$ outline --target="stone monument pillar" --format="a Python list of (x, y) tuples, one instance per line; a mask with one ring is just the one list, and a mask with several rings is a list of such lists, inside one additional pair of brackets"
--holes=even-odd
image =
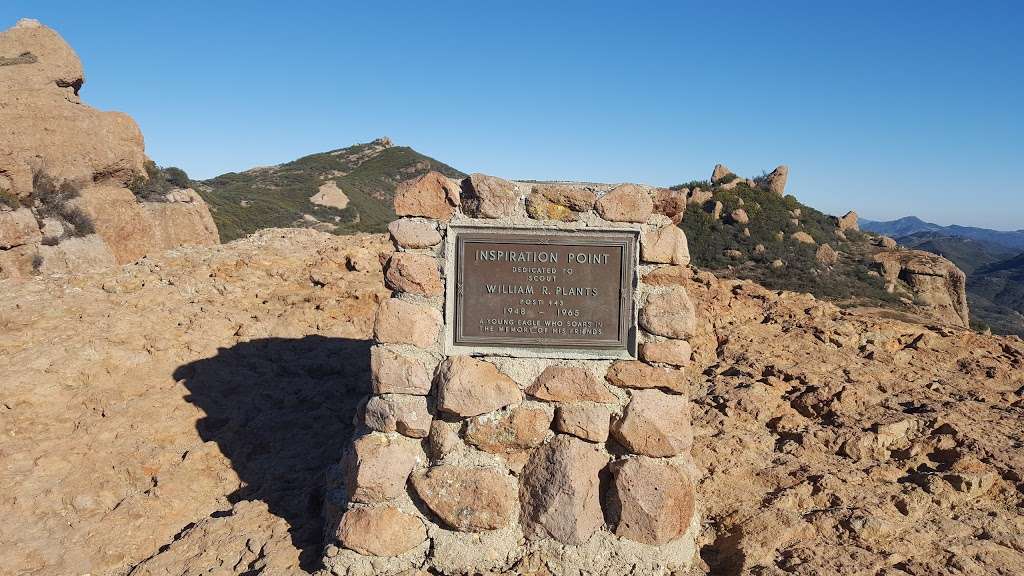
[(527, 184), (476, 174), (459, 183), (433, 171), (399, 186), (394, 202), (398, 219), (388, 227), (397, 250), (385, 267), (385, 280), (394, 293), (378, 310), (372, 354), (372, 393), (359, 413), (354, 441), (342, 462), (342, 476), (328, 492), (326, 566), (334, 574), (351, 576), (409, 574), (428, 569), (436, 573), (666, 574), (690, 565), (697, 526), (686, 366), (692, 353), (686, 339), (695, 328), (694, 308), (681, 282), (689, 276), (687, 238), (671, 219), (682, 206), (672, 192), (627, 184), (608, 189), (572, 184)]

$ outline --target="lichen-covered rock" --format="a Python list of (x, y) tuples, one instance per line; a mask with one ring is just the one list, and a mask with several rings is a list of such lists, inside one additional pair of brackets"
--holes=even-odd
[(347, 476), (347, 488), (350, 499), (355, 502), (366, 503), (374, 503), (392, 500), (404, 494), (406, 482), (411, 472), (423, 455), (418, 442), (407, 438), (389, 436), (381, 433), (369, 433), (355, 440), (344, 464)]
[(694, 488), (688, 477), (671, 463), (656, 459), (641, 457), (632, 457), (611, 465), (613, 481), (608, 500), (609, 514), (613, 519), (616, 535), (644, 544), (661, 545), (680, 537), (686, 532), (691, 523), (694, 511)]
[(526, 207), (528, 215), (532, 218), (539, 220), (554, 220), (566, 222), (574, 221), (578, 219), (577, 213), (563, 205), (552, 202), (541, 193), (534, 191), (526, 198)]
[(610, 366), (606, 375), (606, 380), (614, 385), (625, 388), (641, 389), (660, 388), (686, 394), (688, 389), (682, 370), (656, 367), (640, 361), (628, 360), (620, 360), (615, 362)]
[(508, 217), (516, 214), (520, 198), (520, 193), (516, 184), (510, 181), (499, 178), (478, 173), (474, 173), (462, 181), (463, 203), (464, 211), (469, 215), (482, 218), (497, 218)]
[(369, 399), (364, 409), (364, 421), (369, 429), (381, 432), (397, 432), (403, 435), (414, 438), (425, 438), (429, 434), (432, 417), (428, 411), (427, 397), (418, 395), (388, 394), (375, 396)]
[(412, 475), (411, 483), (417, 495), (448, 528), (464, 532), (477, 532), (502, 528), (510, 522), (516, 503), (516, 488), (513, 478), (496, 469), (458, 466), (443, 464)]
[(421, 520), (415, 516), (405, 513), (390, 505), (386, 505), (370, 508), (355, 508), (345, 511), (337, 531), (337, 538), (344, 547), (364, 555), (381, 556), (397, 556), (418, 546), (426, 540), (426, 530)]
[(556, 402), (567, 402), (590, 401), (602, 403), (609, 403), (616, 402), (617, 398), (597, 378), (590, 370), (581, 366), (564, 366), (554, 365), (546, 368), (525, 391), (528, 395), (542, 400)]
[(596, 204), (596, 210), (601, 217), (608, 221), (642, 223), (647, 221), (653, 213), (654, 204), (650, 194), (646, 189), (634, 184), (622, 184), (612, 189), (598, 200)]
[(436, 344), (441, 329), (442, 321), (441, 314), (434, 308), (409, 302), (395, 298), (390, 298), (382, 302), (378, 310), (375, 323), (375, 335), (378, 343), (409, 344), (423, 348), (429, 348)]
[(577, 185), (547, 184), (538, 184), (532, 189), (551, 202), (565, 207), (575, 212), (583, 212), (593, 210), (597, 197), (596, 193), (591, 189)]
[(466, 427), (465, 438), (468, 443), (488, 452), (498, 454), (509, 454), (534, 448), (543, 443), (550, 427), (552, 416), (548, 411), (536, 406), (516, 406), (503, 411), (486, 414), (470, 419)]
[(403, 394), (428, 395), (432, 385), (430, 376), (422, 361), (385, 346), (377, 345), (371, 349), (372, 390), (374, 394)]
[(690, 419), (690, 409), (687, 397), (680, 395), (664, 393), (658, 390), (633, 390), (630, 394), (631, 398), (621, 418), (612, 424), (612, 436), (632, 453), (646, 456), (663, 457), (675, 456), (689, 451), (693, 441)]
[(441, 237), (436, 225), (431, 221), (408, 218), (402, 218), (389, 223), (388, 229), (394, 242), (400, 247), (414, 249), (419, 249), (433, 247), (440, 243)]
[(447, 359), (440, 367), (437, 378), (437, 406), (439, 410), (465, 418), (479, 415), (518, 403), (522, 400), (522, 394), (515, 381), (503, 374), (491, 363), (466, 356), (455, 356)]
[(582, 403), (563, 404), (557, 407), (554, 422), (554, 428), (559, 432), (593, 442), (604, 442), (608, 439), (610, 424), (610, 413), (608, 407), (600, 404), (584, 402)]
[(587, 541), (604, 523), (600, 502), (598, 473), (607, 464), (609, 457), (594, 445), (566, 435), (558, 435), (547, 444), (535, 451), (523, 471), (519, 496), (522, 509), (521, 520), (527, 537), (535, 539), (549, 537), (564, 544), (577, 545)]
[(642, 328), (654, 334), (670, 338), (683, 339), (688, 337), (694, 332), (696, 325), (696, 313), (693, 305), (685, 289), (681, 287), (674, 287), (666, 291), (650, 295), (639, 316), (639, 322)]
[(690, 255), (686, 235), (678, 226), (672, 224), (667, 226), (644, 231), (641, 235), (641, 259), (645, 262), (671, 264), (685, 266), (690, 263)]
[(640, 356), (644, 361), (665, 364), (676, 366), (686, 366), (690, 364), (692, 353), (692, 347), (686, 340), (664, 340), (643, 343), (640, 347)]
[(437, 259), (429, 255), (401, 252), (397, 252), (391, 256), (385, 268), (385, 280), (388, 287), (396, 291), (425, 296), (436, 296), (444, 293), (444, 287), (439, 271)]
[(402, 182), (396, 188), (394, 202), (395, 213), (400, 216), (425, 217), (445, 221), (450, 220), (460, 202), (460, 190), (457, 184), (439, 172), (432, 171), (416, 178)]

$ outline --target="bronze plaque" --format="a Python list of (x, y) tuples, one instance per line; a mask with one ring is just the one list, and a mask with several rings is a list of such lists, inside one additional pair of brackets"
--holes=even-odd
[(545, 348), (568, 348), (628, 350), (633, 321), (633, 272), (636, 235), (626, 232), (562, 232), (510, 230), (457, 231), (456, 246), (455, 345)]

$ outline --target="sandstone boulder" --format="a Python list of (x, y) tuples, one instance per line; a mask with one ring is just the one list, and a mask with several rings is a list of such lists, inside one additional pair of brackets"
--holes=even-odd
[(457, 184), (439, 172), (431, 171), (419, 177), (401, 183), (396, 187), (394, 202), (395, 213), (399, 216), (425, 217), (448, 222), (454, 214), (456, 207), (460, 205), (460, 190)]
[(686, 396), (664, 393), (658, 390), (632, 390), (630, 401), (626, 408), (622, 417), (613, 424), (611, 433), (616, 440), (634, 454), (658, 457), (675, 456), (689, 451), (693, 441), (690, 419), (689, 401)]
[(648, 545), (661, 545), (676, 539), (686, 532), (692, 520), (694, 511), (694, 487), (686, 475), (670, 463), (652, 458), (634, 457), (612, 465), (612, 488), (609, 495), (609, 511), (614, 520), (616, 535)]
[(387, 505), (371, 508), (352, 508), (345, 513), (337, 530), (337, 538), (344, 547), (364, 555), (379, 556), (397, 556), (418, 546), (426, 540), (426, 530), (421, 520), (415, 516), (404, 513), (392, 506)]
[(567, 545), (578, 545), (587, 541), (604, 523), (600, 502), (598, 473), (607, 464), (609, 457), (593, 445), (570, 436), (558, 435), (552, 441), (535, 451), (523, 471), (520, 494), (523, 527), (527, 537), (535, 539), (549, 537)]
[(375, 334), (377, 341), (382, 343), (409, 344), (423, 348), (430, 348), (437, 342), (442, 323), (440, 312), (433, 308), (408, 302), (395, 298), (390, 298), (382, 302), (378, 310), (375, 323)]
[(837, 219), (837, 227), (839, 231), (846, 231), (850, 230), (855, 231), (859, 231), (859, 225), (858, 216), (855, 211), (849, 211), (843, 216)]
[(374, 394), (406, 394), (425, 395), (429, 394), (431, 387), (431, 379), (426, 368), (421, 361), (384, 346), (377, 345), (372, 348), (371, 355), (372, 389)]
[(689, 390), (682, 370), (655, 367), (640, 361), (628, 360), (620, 360), (615, 362), (609, 367), (606, 378), (611, 383), (619, 387), (639, 389), (661, 388), (684, 394)]
[(369, 429), (381, 432), (397, 432), (403, 435), (414, 438), (424, 438), (428, 436), (433, 418), (428, 411), (427, 397), (418, 395), (389, 394), (371, 396), (364, 409), (364, 421)]
[(608, 221), (642, 223), (647, 221), (652, 214), (654, 205), (650, 194), (646, 189), (634, 184), (622, 184), (612, 189), (598, 200), (596, 204), (596, 210), (601, 217)]
[(394, 499), (405, 493), (405, 486), (410, 473), (423, 456), (422, 451), (416, 441), (400, 437), (393, 437), (379, 433), (372, 433), (363, 436), (354, 441), (351, 450), (346, 457), (345, 468), (347, 472), (347, 489), (349, 497), (353, 502), (368, 503), (376, 503)]
[(406, 218), (402, 218), (389, 223), (388, 229), (394, 242), (401, 247), (414, 249), (429, 248), (440, 243), (441, 237), (435, 224), (429, 221)]
[(693, 333), (696, 327), (696, 313), (693, 305), (685, 289), (681, 287), (674, 287), (664, 292), (651, 294), (640, 312), (639, 321), (641, 327), (653, 334), (670, 338), (685, 339)]
[(514, 404), (518, 404), (522, 399), (522, 394), (515, 381), (503, 374), (491, 363), (466, 356), (449, 357), (441, 366), (437, 378), (437, 405), (439, 410), (465, 418), (487, 413)]
[(806, 232), (802, 231), (798, 231), (791, 234), (791, 238), (796, 241), (800, 243), (809, 244), (816, 244), (815, 239), (811, 235)]
[(617, 401), (617, 397), (605, 387), (590, 370), (580, 366), (560, 366), (556, 365), (547, 367), (526, 390), (527, 394), (538, 399), (555, 402), (569, 402), (590, 401), (602, 403), (612, 403)]
[(520, 193), (516, 184), (507, 180), (478, 173), (474, 173), (462, 181), (462, 189), (464, 200), (464, 209), (470, 216), (485, 218), (500, 218), (515, 215), (519, 203)]
[(900, 250), (898, 251), (883, 251), (875, 254), (874, 259), (879, 266), (886, 281), (892, 283), (901, 280), (906, 283), (915, 296), (917, 301), (939, 319), (948, 323), (965, 327), (970, 325), (969, 312), (966, 294), (966, 275), (950, 261), (938, 255), (916, 250)]
[(440, 274), (437, 259), (429, 255), (404, 252), (397, 252), (391, 256), (385, 268), (385, 280), (388, 287), (396, 291), (425, 296), (437, 296), (444, 293), (444, 286)]
[(684, 266), (690, 264), (690, 256), (686, 236), (682, 229), (673, 224), (664, 227), (647, 230), (641, 234), (641, 259), (646, 262), (672, 264)]
[(593, 442), (604, 442), (608, 439), (610, 424), (610, 413), (608, 407), (595, 403), (586, 402), (560, 405), (555, 412), (554, 427), (558, 432), (571, 435), (581, 439)]
[(734, 174), (728, 167), (723, 164), (715, 164), (711, 178), (712, 184), (718, 184), (725, 180), (730, 176), (734, 176)]
[(643, 283), (652, 286), (684, 286), (691, 276), (691, 270), (685, 266), (661, 266), (645, 274), (642, 279)]
[(428, 508), (449, 528), (463, 532), (477, 532), (502, 528), (508, 524), (515, 508), (517, 490), (513, 479), (501, 471), (487, 468), (465, 467), (444, 464), (413, 475), (411, 482), (416, 493)]
[(745, 209), (739, 208), (730, 212), (730, 221), (736, 224), (745, 225), (750, 222), (750, 218)]
[(691, 362), (692, 350), (691, 346), (686, 340), (664, 340), (643, 343), (640, 347), (640, 356), (644, 361), (671, 365), (676, 366), (686, 366)]
[(839, 259), (839, 254), (828, 244), (821, 244), (816, 252), (816, 261), (823, 266), (831, 266), (836, 264)]
[(785, 188), (788, 177), (788, 167), (784, 165), (780, 165), (767, 175), (764, 182), (766, 189), (780, 196), (785, 195)]
[(475, 417), (469, 420), (465, 435), (466, 441), (486, 452), (498, 454), (509, 454), (535, 448), (544, 442), (550, 427), (552, 417), (549, 412), (539, 407), (518, 406), (502, 411)]

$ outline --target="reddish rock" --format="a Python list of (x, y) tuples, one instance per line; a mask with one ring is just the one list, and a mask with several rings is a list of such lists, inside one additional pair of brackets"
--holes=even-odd
[(653, 286), (684, 286), (691, 277), (691, 272), (689, 268), (685, 266), (661, 266), (644, 275), (642, 279), (643, 283)]
[(459, 189), (458, 185), (439, 172), (431, 171), (417, 178), (400, 183), (396, 189), (394, 201), (395, 212), (399, 216), (417, 216), (446, 221), (450, 220), (460, 202)]
[(509, 405), (519, 403), (522, 399), (522, 394), (514, 380), (500, 372), (493, 364), (466, 356), (451, 357), (442, 364), (438, 376), (437, 405), (439, 410), (465, 418), (487, 413)]
[(444, 287), (440, 274), (437, 259), (428, 255), (402, 252), (398, 252), (391, 256), (385, 268), (385, 281), (387, 286), (396, 291), (425, 296), (436, 296), (444, 293)]
[(690, 257), (687, 240), (684, 232), (677, 226), (673, 224), (667, 226), (646, 231), (641, 236), (641, 258), (643, 262), (672, 264), (684, 266), (690, 264)]
[(598, 200), (596, 204), (596, 210), (602, 218), (609, 221), (642, 223), (647, 221), (653, 213), (653, 201), (649, 192), (643, 188), (634, 184), (623, 184), (614, 188)]
[(383, 432), (397, 432), (406, 436), (416, 438), (424, 438), (428, 435), (433, 418), (429, 413), (427, 407), (427, 400), (425, 396), (421, 396), (397, 394), (389, 394), (380, 396), (373, 396), (368, 400), (364, 410), (364, 423), (372, 430)]
[(828, 244), (821, 244), (816, 252), (816, 261), (820, 264), (826, 266), (831, 266), (837, 263), (840, 255)]
[(610, 418), (610, 413), (607, 407), (599, 404), (589, 403), (561, 404), (557, 409), (554, 421), (555, 429), (559, 432), (572, 435), (582, 439), (594, 442), (605, 442), (609, 436)]
[(516, 502), (516, 487), (512, 477), (495, 469), (463, 467), (450, 465), (440, 465), (414, 475), (411, 481), (413, 487), (419, 497), (448, 528), (464, 532), (477, 532), (501, 528), (509, 524)]
[(803, 231), (798, 231), (790, 235), (792, 239), (798, 242), (808, 244), (817, 244), (813, 237), (809, 234)]
[(843, 216), (836, 219), (837, 227), (839, 231), (859, 231), (859, 225), (858, 216), (855, 211), (849, 211)]
[(647, 342), (641, 345), (640, 350), (640, 356), (644, 361), (658, 363), (667, 364), (675, 366), (688, 366), (691, 360), (692, 352), (691, 344), (684, 340), (663, 340), (665, 341)]
[(666, 291), (650, 295), (639, 316), (639, 322), (642, 328), (653, 334), (670, 338), (684, 339), (692, 335), (696, 327), (696, 314), (692, 303), (685, 289), (681, 287), (676, 287)]
[(520, 195), (515, 183), (497, 177), (476, 173), (463, 180), (462, 189), (466, 196), (464, 207), (467, 214), (477, 217), (490, 218), (500, 218), (510, 216), (516, 213)]
[(400, 247), (414, 249), (428, 248), (439, 244), (442, 238), (435, 224), (429, 221), (403, 218), (390, 223), (388, 229), (394, 242)]
[(657, 189), (654, 200), (654, 212), (667, 216), (672, 220), (673, 224), (677, 224), (682, 221), (688, 199), (686, 190)]
[(747, 213), (744, 208), (738, 208), (730, 213), (730, 221), (736, 224), (745, 225), (749, 223), (750, 221), (749, 215)]
[(578, 545), (587, 541), (591, 535), (603, 526), (604, 520), (601, 508), (598, 473), (607, 464), (609, 457), (595, 446), (570, 436), (558, 435), (550, 442), (535, 451), (522, 473), (520, 496), (522, 525), (527, 538), (538, 539), (550, 537), (564, 544)]
[(467, 442), (487, 452), (499, 454), (509, 454), (536, 447), (543, 443), (551, 424), (551, 415), (543, 408), (519, 406), (502, 412), (482, 415), (471, 419), (467, 426), (465, 437)]
[(409, 344), (423, 348), (429, 348), (436, 344), (441, 329), (442, 321), (440, 312), (433, 308), (408, 302), (395, 298), (391, 298), (383, 301), (380, 305), (376, 317), (374, 330), (377, 341), (382, 343)]
[(373, 503), (394, 499), (405, 493), (406, 480), (422, 454), (419, 443), (414, 440), (377, 433), (371, 433), (358, 438), (353, 444), (351, 452), (347, 455), (345, 465), (349, 498), (354, 502)]
[(422, 362), (405, 354), (400, 353), (384, 346), (377, 345), (372, 348), (371, 353), (372, 388), (374, 394), (403, 394), (426, 395), (430, 393), (431, 385), (431, 378)]
[(563, 402), (592, 401), (602, 403), (612, 403), (617, 402), (617, 397), (604, 386), (590, 370), (580, 366), (548, 366), (525, 391), (528, 395), (545, 401)]
[(613, 363), (606, 374), (606, 380), (614, 385), (625, 388), (644, 389), (662, 388), (676, 392), (686, 394), (688, 389), (682, 370), (654, 367), (640, 361), (626, 360), (621, 360)]
[(422, 521), (413, 515), (404, 513), (392, 506), (382, 506), (373, 508), (354, 508), (347, 511), (343, 516), (337, 532), (337, 538), (344, 547), (368, 556), (397, 556), (418, 546), (426, 540), (426, 531)]
[(43, 238), (33, 212), (27, 208), (22, 208), (14, 211), (0, 211), (0, 249), (6, 250), (18, 246), (29, 244), (38, 244)]
[(615, 522), (615, 535), (648, 545), (661, 545), (676, 539), (684, 534), (692, 521), (694, 509), (694, 489), (689, 477), (670, 463), (652, 458), (633, 457), (611, 466), (613, 477), (612, 488), (609, 495), (609, 511)]
[(689, 451), (693, 441), (690, 420), (690, 409), (688, 399), (684, 396), (664, 393), (658, 390), (634, 390), (622, 417), (612, 425), (612, 436), (632, 453), (649, 456), (662, 457), (674, 456)]

